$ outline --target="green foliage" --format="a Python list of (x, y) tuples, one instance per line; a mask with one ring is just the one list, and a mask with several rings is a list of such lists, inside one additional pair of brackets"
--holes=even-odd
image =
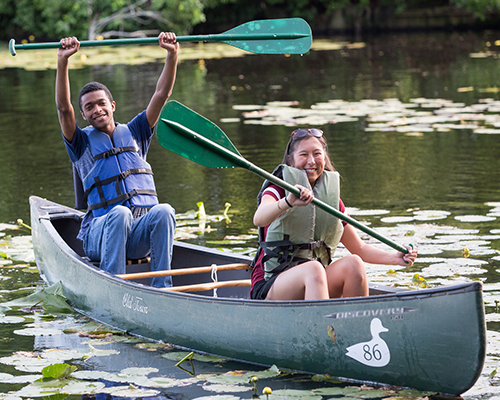
[(43, 376), (42, 380), (63, 379), (69, 376), (73, 372), (77, 369), (77, 367), (64, 363), (57, 363), (43, 368), (42, 371)]
[(396, 15), (408, 9), (423, 9), (439, 6), (457, 7), (471, 11), (479, 19), (484, 20), (489, 16), (500, 11), (500, 0), (380, 0), (376, 2), (368, 0), (264, 0), (260, 1), (224, 0), (55, 0), (0, 0), (0, 34), (5, 40), (13, 36), (28, 38), (31, 34), (36, 38), (42, 37), (54, 40), (64, 36), (76, 36), (82, 39), (92, 39), (101, 34), (105, 37), (118, 36), (120, 31), (128, 35), (134, 32), (151, 36), (160, 31), (173, 31), (180, 35), (189, 33), (194, 26), (206, 22), (213, 30), (218, 27), (225, 28), (254, 19), (302, 17), (314, 27), (328, 28), (334, 19), (341, 16), (348, 27), (360, 28), (371, 24), (377, 24), (377, 16), (382, 9), (386, 19), (389, 14)]
[(451, 0), (452, 3), (459, 7), (473, 12), (475, 16), (484, 21), (489, 13), (498, 13), (500, 10), (500, 0)]
[(137, 0), (133, 2), (123, 0), (0, 0), (0, 27), (7, 37), (18, 35), (50, 38), (55, 40), (65, 36), (76, 36), (83, 39), (109, 31), (133, 32), (143, 30), (150, 34), (162, 31), (175, 31), (178, 35), (188, 32), (193, 25), (204, 21), (203, 5), (200, 0)]

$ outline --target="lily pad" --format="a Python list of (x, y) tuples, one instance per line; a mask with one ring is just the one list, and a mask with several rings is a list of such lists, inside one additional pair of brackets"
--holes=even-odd
[(256, 377), (258, 379), (268, 379), (283, 375), (283, 373), (274, 365), (268, 369), (261, 371), (251, 371), (247, 372), (239, 371), (230, 371), (224, 374), (216, 375), (207, 377), (207, 382), (213, 383), (232, 384), (247, 384), (252, 377)]
[(476, 215), (464, 215), (460, 216), (455, 216), (454, 218), (459, 221), (464, 222), (486, 222), (493, 221), (497, 218), (495, 217), (489, 216), (491, 217), (486, 216)]
[(149, 378), (145, 376), (136, 376), (131, 378), (129, 382), (135, 385), (143, 387), (156, 388), (168, 388), (173, 387), (184, 386), (189, 385), (181, 380), (164, 377), (155, 377)]
[(330, 387), (317, 389), (313, 389), (312, 392), (319, 395), (326, 396), (348, 396), (354, 393), (358, 393), (361, 389), (358, 387), (354, 387), (350, 386), (352, 387)]
[(345, 210), (349, 215), (364, 216), (382, 215), (390, 213), (390, 211), (388, 210), (375, 209), (371, 210), (361, 210), (353, 208), (349, 208)]
[(231, 393), (242, 392), (251, 391), (253, 387), (238, 385), (224, 384), (220, 383), (222, 384), (205, 384), (202, 386), (204, 390), (219, 393)]
[(80, 370), (72, 373), (72, 377), (83, 380), (101, 380), (113, 382), (120, 382), (122, 383), (129, 382), (129, 379), (125, 377), (118, 377), (117, 374), (111, 373), (105, 371), (89, 370)]
[(0, 315), (0, 323), (7, 324), (12, 324), (21, 323), (25, 321), (25, 318), (21, 317), (13, 316)]
[(321, 400), (323, 396), (315, 394), (311, 391), (305, 390), (284, 389), (272, 391), (268, 398), (267, 395), (262, 395), (258, 398), (268, 400), (266, 399), (273, 400)]
[(466, 275), (476, 275), (483, 274), (489, 272), (485, 269), (479, 268), (471, 266), (462, 266), (458, 267), (458, 268), (447, 263), (440, 263), (431, 265), (422, 269), (422, 273), (426, 276), (440, 276), (440, 277), (457, 275), (461, 276)]
[(0, 373), (0, 382), (3, 383), (17, 384), (24, 383), (30, 383), (35, 381), (43, 377), (43, 375), (36, 374), (26, 375), (21, 375), (15, 376), (10, 374), (4, 373)]
[[(170, 350), (173, 348), (172, 345), (165, 343), (144, 342), (140, 342), (140, 343), (135, 344), (135, 347), (149, 351), (166, 350)], [(128, 339), (126, 342), (130, 342)], [(135, 337), (134, 340), (136, 340)]]
[(101, 390), (100, 389), (100, 393), (106, 393), (112, 396), (123, 397), (149, 397), (156, 396), (160, 393), (158, 390), (150, 389), (144, 389), (138, 388), (132, 385), (127, 386), (119, 386), (107, 387)]
[(26, 328), (24, 329), (14, 330), (14, 333), (18, 335), (25, 336), (50, 336), (59, 335), (63, 334), (63, 331), (58, 329), (42, 328)]
[(443, 219), (447, 218), (451, 213), (447, 211), (439, 210), (417, 210), (419, 211), (414, 211), (415, 220), (420, 221), (425, 221)]
[(414, 217), (396, 216), (392, 217), (387, 217), (381, 218), (381, 222), (388, 223), (403, 223), (410, 222), (414, 220)]
[(12, 365), (17, 370), (25, 372), (36, 372), (40, 373), (45, 366), (51, 365), (53, 361), (45, 359), (39, 358), (36, 354), (28, 352), (19, 352), (12, 355), (13, 356), (4, 357), (0, 358), (0, 363), (7, 365)]
[[(220, 357), (208, 355), (205, 355), (194, 353), (192, 359), (197, 361), (204, 362), (223, 362), (227, 361), (227, 359)], [(179, 361), (185, 358), (189, 353), (190, 352), (168, 352), (161, 355), (163, 356), (161, 357), (171, 360), (175, 361)]]
[(14, 394), (23, 397), (43, 397), (61, 393), (68, 382), (57, 380), (54, 380), (46, 382), (40, 381), (36, 381), (29, 385), (24, 387)]
[(72, 395), (95, 394), (100, 393), (105, 387), (104, 383), (100, 382), (88, 382), (76, 381), (72, 380), (64, 386), (60, 393)]
[(152, 373), (155, 373), (159, 371), (157, 368), (147, 367), (149, 368), (139, 368), (135, 367), (137, 368), (127, 368), (120, 371), (119, 375), (132, 376), (144, 376), (148, 375)]
[(76, 366), (63, 363), (56, 363), (58, 364), (53, 364), (46, 367), (42, 369), (43, 379), (63, 379), (69, 376), (73, 372), (78, 368)]
[(85, 354), (77, 350), (54, 349), (48, 349), (43, 351), (40, 355), (42, 358), (55, 361), (64, 361), (66, 360), (81, 359), (83, 356)]

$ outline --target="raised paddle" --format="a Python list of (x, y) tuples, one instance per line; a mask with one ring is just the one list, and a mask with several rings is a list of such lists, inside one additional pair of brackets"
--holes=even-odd
[[(180, 36), (176, 37), (178, 42), (222, 42), (252, 53), (265, 54), (304, 54), (308, 52), (312, 44), (312, 36), (311, 29), (307, 22), (300, 18), (290, 18), (288, 19), (274, 19), (253, 21), (245, 23), (223, 33), (206, 35)], [(151, 44), (158, 43), (158, 38), (130, 38), (126, 39), (91, 40), (79, 42), (81, 47), (117, 45)], [(9, 51), (14, 57), (17, 50), (61, 48), (60, 42), (17, 44), (12, 38), (9, 43)]]
[[(157, 137), (161, 146), (197, 163), (205, 166), (218, 168), (231, 167), (242, 167), (283, 188), (300, 197), (300, 190), (294, 186), (258, 167), (245, 159), (238, 151), (220, 128), (209, 120), (176, 101), (169, 101), (162, 110), (156, 130)], [(404, 253), (408, 253), (408, 249), (394, 242), (320, 200), (314, 197), (312, 203), (327, 212), (337, 217), (395, 249)]]

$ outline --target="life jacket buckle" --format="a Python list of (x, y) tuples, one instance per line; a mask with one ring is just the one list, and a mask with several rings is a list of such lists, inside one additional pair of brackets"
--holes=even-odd
[(318, 249), (322, 247), (325, 247), (325, 242), (320, 240), (316, 241), (315, 241), (308, 243), (308, 249), (310, 250), (314, 250)]

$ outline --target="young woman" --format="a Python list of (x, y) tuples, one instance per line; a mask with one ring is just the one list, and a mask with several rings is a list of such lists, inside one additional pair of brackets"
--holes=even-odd
[[(298, 129), (292, 132), (282, 164), (273, 172), (301, 190), (299, 198), (281, 188), (266, 181), (259, 195), (259, 204), (254, 216), (254, 224), (261, 228), (261, 242), (252, 276), (251, 297), (255, 299), (278, 300), (305, 300), (363, 296), (368, 296), (368, 284), (364, 262), (381, 264), (410, 266), (415, 262), (417, 251), (409, 247), (408, 253), (386, 251), (364, 243), (360, 238), (353, 227), (310, 203), (316, 197), (336, 208), (341, 212), (345, 212), (345, 207), (339, 195), (339, 174), (335, 171), (328, 154), (327, 144), (320, 129)], [(352, 254), (332, 262), (333, 252), (340, 241)]]

